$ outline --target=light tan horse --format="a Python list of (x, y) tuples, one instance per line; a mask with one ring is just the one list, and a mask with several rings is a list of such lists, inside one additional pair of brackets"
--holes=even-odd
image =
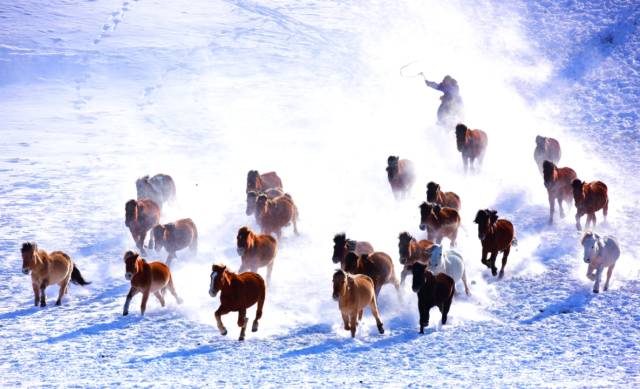
[(376, 321), (380, 335), (384, 333), (383, 321), (381, 321), (377, 306), (373, 280), (369, 276), (363, 275), (351, 275), (340, 269), (333, 274), (333, 299), (337, 301), (342, 317), (344, 324), (344, 329), (350, 331), (352, 337), (355, 337), (357, 322), (362, 319), (364, 309), (368, 304)]
[(21, 254), (23, 259), (22, 272), (26, 275), (31, 274), (35, 306), (46, 307), (46, 297), (45, 290), (48, 285), (58, 284), (60, 288), (56, 305), (61, 305), (62, 298), (67, 292), (69, 281), (82, 286), (90, 284), (90, 282), (85, 281), (79, 270), (68, 255), (60, 251), (55, 251), (49, 254), (44, 250), (38, 248), (36, 242), (27, 242), (22, 245)]

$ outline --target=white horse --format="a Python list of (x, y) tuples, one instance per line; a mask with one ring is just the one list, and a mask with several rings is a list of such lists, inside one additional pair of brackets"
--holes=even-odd
[[(609, 236), (600, 237), (598, 234), (591, 232), (586, 232), (583, 236), (581, 243), (584, 248), (584, 262), (589, 264), (586, 275), (590, 280), (595, 281), (593, 292), (598, 294), (602, 274), (605, 267), (608, 267), (607, 278), (604, 287), (604, 291), (608, 290), (610, 279), (617, 260), (620, 255), (620, 248), (616, 238)], [(595, 269), (596, 273), (592, 274)]]
[(456, 283), (460, 280), (463, 282), (466, 295), (470, 295), (469, 289), (467, 283), (465, 267), (462, 256), (454, 250), (443, 252), (442, 246), (438, 244), (434, 244), (431, 248), (431, 253), (428, 268), (434, 274), (443, 273), (451, 277)]

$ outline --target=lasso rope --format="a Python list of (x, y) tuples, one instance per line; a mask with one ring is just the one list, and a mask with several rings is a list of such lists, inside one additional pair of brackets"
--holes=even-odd
[(400, 73), (401, 77), (409, 78), (413, 78), (417, 77), (422, 76), (423, 79), (426, 80), (426, 78), (421, 70), (419, 73), (417, 73), (412, 75), (408, 75), (404, 73), (404, 69), (405, 69), (410, 66), (421, 61), (422, 60), (416, 60), (405, 65), (400, 68)]

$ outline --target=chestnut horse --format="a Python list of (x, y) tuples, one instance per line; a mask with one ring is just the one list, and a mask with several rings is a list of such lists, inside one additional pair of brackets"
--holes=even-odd
[(539, 136), (536, 136), (536, 147), (534, 153), (534, 159), (539, 169), (540, 173), (543, 173), (543, 162), (546, 160), (550, 161), (557, 165), (561, 157), (561, 150), (559, 142), (556, 139)]
[(254, 272), (249, 272), (238, 274), (228, 271), (225, 265), (215, 264), (212, 267), (211, 279), (209, 291), (210, 296), (215, 298), (218, 292), (221, 292), (220, 299), (220, 305), (215, 314), (218, 329), (223, 336), (227, 335), (227, 330), (222, 323), (221, 316), (233, 311), (238, 311), (238, 325), (241, 329), (239, 341), (244, 340), (246, 327), (248, 322), (246, 315), (246, 311), (257, 302), (256, 316), (252, 325), (252, 332), (258, 331), (258, 320), (262, 317), (262, 313), (266, 294), (266, 286), (262, 277), (258, 274)]
[(549, 219), (549, 224), (553, 224), (554, 206), (557, 199), (560, 210), (560, 214), (561, 218), (564, 218), (564, 211), (562, 206), (562, 202), (565, 201), (570, 208), (573, 197), (572, 182), (577, 176), (575, 171), (568, 167), (559, 168), (552, 162), (546, 159), (543, 163), (543, 172), (544, 184), (547, 190), (550, 210)]
[(298, 210), (290, 195), (287, 194), (270, 200), (266, 194), (260, 194), (256, 200), (255, 218), (263, 233), (268, 234), (275, 233), (279, 240), (282, 234), (281, 229), (293, 223), (294, 234), (299, 235), (297, 228)]
[(393, 284), (399, 294), (400, 292), (399, 283), (395, 275), (393, 263), (391, 257), (385, 253), (381, 252), (374, 252), (370, 254), (366, 254), (358, 255), (353, 252), (349, 252), (341, 263), (341, 269), (349, 273), (356, 274), (363, 274), (368, 276), (373, 280), (376, 298), (377, 297), (383, 285), (389, 283)]
[(595, 181), (588, 183), (575, 178), (572, 183), (573, 195), (577, 211), (576, 216), (576, 226), (578, 230), (581, 230), (580, 218), (586, 214), (587, 218), (585, 228), (589, 227), (591, 221), (594, 229), (596, 225), (596, 217), (595, 212), (601, 209), (603, 213), (605, 222), (608, 214), (608, 188), (602, 181)]
[(407, 232), (401, 232), (398, 237), (399, 241), (398, 248), (399, 246), (399, 261), (404, 267), (401, 273), (401, 285), (404, 285), (404, 282), (407, 275), (411, 273), (411, 265), (416, 262), (420, 262), (426, 265), (429, 261), (430, 255), (430, 251), (434, 243), (429, 240), (422, 240), (418, 241)]
[(247, 183), (246, 192), (252, 191), (261, 192), (269, 190), (267, 189), (277, 188), (282, 189), (283, 187), (282, 181), (276, 172), (271, 172), (260, 174), (256, 170), (252, 170), (248, 172), (247, 179)]
[(461, 202), (460, 198), (456, 193), (452, 192), (442, 192), (440, 189), (440, 185), (434, 182), (429, 182), (427, 185), (427, 202), (432, 203), (439, 205), (443, 207), (447, 207), (455, 209), (459, 211), (461, 207)]
[(247, 271), (257, 272), (258, 268), (267, 266), (267, 283), (270, 283), (270, 279), (277, 250), (277, 243), (276, 239), (269, 235), (258, 235), (246, 226), (239, 229), (237, 235), (237, 251), (241, 258), (241, 265), (238, 271), (240, 273)]
[[(474, 222), (478, 224), (478, 236), (482, 245), (482, 255), (481, 262), (491, 269), (493, 277), (497, 275), (497, 269), (495, 265), (496, 259), (499, 252), (503, 252), (502, 265), (499, 275), (499, 279), (504, 276), (504, 271), (510, 251), (512, 245), (517, 246), (514, 228), (511, 222), (505, 219), (498, 219), (497, 211), (488, 209), (477, 211)], [(491, 253), (489, 260), (485, 258)]]
[(456, 245), (457, 235), (461, 220), (458, 211), (452, 208), (442, 207), (430, 203), (424, 202), (420, 205), (421, 221), (419, 227), (422, 231), (427, 231), (427, 239), (436, 243), (440, 244), (445, 236), (450, 239), (452, 248)]
[(376, 321), (377, 327), (380, 334), (384, 334), (384, 327), (379, 314), (376, 299), (376, 293), (374, 293), (374, 282), (369, 276), (360, 274), (354, 275), (349, 274), (343, 270), (337, 269), (333, 276), (333, 299), (338, 301), (338, 305), (344, 324), (344, 329), (351, 332), (352, 339), (355, 335), (358, 321), (362, 319), (364, 308), (368, 305)]
[(415, 171), (413, 163), (409, 160), (405, 159), (400, 160), (398, 156), (388, 156), (388, 165), (386, 169), (388, 178), (393, 194), (396, 199), (405, 198), (410, 194), (410, 191), (415, 181)]
[(131, 282), (131, 286), (126, 298), (123, 310), (123, 316), (128, 315), (130, 302), (137, 293), (142, 293), (141, 310), (141, 314), (144, 315), (149, 296), (152, 292), (164, 308), (165, 302), (164, 298), (167, 288), (175, 298), (178, 304), (182, 304), (183, 300), (176, 293), (169, 267), (161, 262), (153, 262), (149, 263), (138, 254), (132, 251), (128, 251), (124, 254), (125, 270), (125, 279)]
[(176, 186), (171, 176), (163, 174), (158, 174), (150, 178), (149, 174), (136, 180), (137, 198), (139, 200), (146, 198), (153, 200), (161, 209), (165, 202), (172, 202), (175, 200), (176, 192)]
[(36, 242), (25, 242), (21, 248), (21, 254), (23, 259), (22, 268), (23, 274), (27, 275), (31, 272), (31, 277), (34, 296), (34, 302), (35, 306), (46, 307), (46, 295), (45, 290), (48, 285), (58, 284), (59, 288), (58, 298), (55, 305), (61, 305), (63, 296), (67, 294), (69, 281), (82, 286), (90, 284), (82, 276), (79, 270), (68, 255), (61, 251), (55, 251), (49, 254), (44, 250), (38, 248)]
[(444, 273), (439, 273), (435, 276), (427, 268), (424, 264), (417, 262), (412, 265), (413, 278), (412, 289), (418, 296), (418, 304), (420, 319), (420, 334), (424, 333), (424, 327), (427, 327), (429, 322), (429, 312), (432, 307), (437, 306), (442, 314), (441, 324), (446, 324), (447, 318), (455, 291), (455, 282), (451, 277)]
[(153, 239), (156, 251), (160, 251), (164, 247), (168, 253), (166, 263), (169, 267), (172, 259), (176, 258), (176, 252), (185, 248), (189, 247), (193, 253), (197, 253), (198, 236), (197, 229), (194, 223), (190, 218), (185, 219), (181, 219), (175, 222), (162, 225), (158, 223), (152, 230)]
[[(150, 199), (134, 200), (132, 199), (127, 202), (125, 206), (125, 224), (129, 229), (136, 244), (141, 253), (145, 254), (144, 243), (148, 231), (154, 226), (159, 223), (160, 215), (160, 209), (156, 203)], [(151, 241), (149, 245), (153, 245)], [(153, 236), (149, 239), (152, 240)]]
[[(620, 256), (620, 248), (617, 239), (611, 236), (607, 236), (601, 237), (597, 234), (590, 232), (586, 232), (582, 238), (581, 243), (584, 249), (584, 262), (588, 264), (586, 277), (595, 282), (593, 289), (593, 293), (599, 293), (599, 286), (601, 281), (601, 277), (605, 267), (608, 267), (607, 278), (604, 287), (604, 291), (608, 290), (609, 284), (616, 262)], [(593, 274), (594, 270), (597, 273)]]
[(482, 165), (488, 142), (487, 134), (481, 130), (472, 130), (463, 124), (458, 124), (456, 127), (456, 142), (458, 151), (462, 153), (462, 157), (465, 174), (469, 167), (472, 171), (474, 162), (477, 159), (480, 166)]
[(254, 214), (256, 206), (256, 201), (258, 196), (263, 193), (267, 195), (268, 198), (272, 199), (281, 196), (285, 194), (280, 188), (271, 188), (263, 192), (251, 191), (246, 192), (247, 196), (246, 215), (249, 216)]
[(358, 241), (347, 239), (345, 233), (339, 233), (334, 236), (334, 246), (332, 259), (333, 263), (341, 263), (345, 258), (348, 252), (352, 251), (359, 255), (366, 254), (370, 254), (374, 252), (373, 246), (369, 242), (363, 241)]

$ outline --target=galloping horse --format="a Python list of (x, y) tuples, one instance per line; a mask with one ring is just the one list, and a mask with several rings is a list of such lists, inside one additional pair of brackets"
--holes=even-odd
[(456, 245), (457, 234), (461, 221), (458, 211), (452, 208), (442, 207), (430, 203), (424, 202), (420, 205), (421, 221), (419, 227), (422, 231), (427, 231), (427, 238), (436, 243), (440, 244), (445, 236), (450, 239), (452, 248)]
[[(607, 278), (604, 287), (604, 291), (608, 290), (610, 280), (617, 261), (620, 255), (620, 248), (616, 238), (609, 236), (600, 237), (598, 234), (591, 232), (586, 232), (582, 238), (581, 243), (584, 249), (584, 262), (588, 264), (587, 276), (590, 280), (595, 281), (593, 289), (593, 293), (598, 293), (602, 274), (605, 267), (608, 267)], [(595, 276), (593, 273), (595, 269)]]
[(460, 153), (461, 151), (465, 174), (470, 167), (472, 171), (474, 162), (477, 159), (481, 167), (488, 142), (487, 134), (481, 130), (472, 130), (463, 124), (458, 124), (456, 127), (456, 141), (458, 150)]
[[(497, 211), (486, 209), (477, 212), (474, 222), (478, 224), (478, 236), (482, 245), (482, 255), (481, 262), (491, 269), (493, 277), (497, 275), (497, 269), (495, 265), (496, 259), (499, 252), (503, 252), (502, 265), (499, 275), (501, 279), (504, 275), (504, 271), (510, 251), (512, 245), (517, 245), (513, 224), (509, 221), (505, 219), (498, 219)], [(489, 253), (491, 255), (488, 261), (486, 258)]]
[[(125, 224), (129, 229), (136, 245), (142, 254), (145, 254), (144, 243), (148, 231), (154, 226), (159, 223), (160, 215), (160, 208), (152, 199), (144, 199), (136, 201), (132, 199), (127, 202), (125, 206)], [(153, 236), (149, 239), (153, 240)]]
[(163, 225), (159, 224), (153, 228), (152, 233), (154, 240), (155, 250), (160, 251), (164, 247), (168, 253), (166, 262), (169, 267), (172, 259), (176, 258), (176, 252), (185, 248), (189, 247), (193, 253), (197, 252), (198, 236), (197, 229), (194, 223), (190, 218), (185, 219), (181, 219), (175, 222)]
[(386, 169), (389, 183), (395, 198), (407, 197), (415, 181), (415, 171), (413, 163), (409, 160), (405, 159), (401, 159), (397, 156), (388, 156), (388, 165)]
[(428, 263), (430, 255), (430, 250), (434, 243), (429, 240), (422, 240), (418, 241), (407, 232), (401, 232), (398, 237), (399, 241), (398, 248), (399, 246), (399, 261), (404, 267), (401, 273), (401, 285), (404, 285), (405, 278), (411, 271), (411, 266), (416, 262), (420, 262), (424, 264)]
[(440, 185), (434, 182), (429, 182), (427, 185), (427, 202), (432, 203), (439, 205), (443, 207), (449, 207), (455, 209), (459, 211), (461, 207), (461, 203), (460, 198), (456, 193), (452, 192), (442, 192), (440, 189)]
[(358, 255), (353, 252), (349, 252), (341, 263), (341, 269), (352, 274), (363, 274), (368, 276), (373, 280), (376, 298), (377, 297), (383, 285), (389, 283), (393, 284), (399, 294), (399, 283), (396, 278), (393, 263), (390, 256), (382, 252), (376, 252), (369, 254)]
[(353, 275), (339, 269), (333, 274), (333, 299), (337, 301), (342, 317), (344, 325), (344, 329), (351, 332), (351, 336), (355, 337), (357, 324), (362, 318), (364, 308), (369, 305), (376, 322), (380, 334), (384, 334), (384, 327), (379, 315), (373, 281), (370, 277), (361, 274)]
[(138, 200), (148, 198), (152, 200), (161, 208), (165, 202), (172, 202), (175, 200), (176, 192), (176, 186), (171, 176), (163, 174), (158, 174), (150, 178), (149, 175), (140, 178), (136, 181), (137, 197)]
[(559, 142), (556, 139), (539, 136), (536, 136), (536, 147), (534, 153), (534, 159), (541, 173), (543, 173), (543, 162), (546, 160), (550, 161), (555, 164), (557, 164), (561, 157), (561, 150)]
[(253, 191), (259, 192), (263, 192), (274, 188), (282, 189), (283, 187), (282, 181), (276, 172), (270, 172), (262, 174), (259, 174), (257, 170), (250, 170), (247, 175), (247, 181), (246, 192)]
[(429, 322), (429, 312), (432, 307), (437, 306), (442, 314), (441, 324), (446, 324), (447, 318), (455, 291), (455, 282), (451, 277), (444, 273), (439, 273), (434, 276), (432, 272), (428, 270), (424, 264), (417, 262), (412, 265), (413, 278), (412, 289), (418, 296), (418, 304), (420, 319), (420, 334), (424, 333), (424, 327), (427, 327)]
[(263, 278), (258, 274), (254, 272), (249, 272), (238, 274), (228, 271), (225, 265), (214, 264), (212, 267), (211, 279), (209, 291), (210, 296), (215, 298), (218, 292), (221, 291), (220, 302), (220, 307), (216, 310), (215, 315), (218, 328), (223, 336), (227, 335), (227, 330), (222, 323), (221, 316), (233, 311), (238, 311), (238, 325), (241, 329), (239, 341), (244, 340), (246, 327), (248, 322), (245, 311), (257, 302), (256, 316), (252, 325), (252, 332), (258, 331), (258, 321), (262, 316), (264, 303), (266, 295), (266, 287)]
[(269, 235), (260, 235), (256, 234), (246, 226), (239, 229), (237, 235), (237, 251), (241, 258), (241, 265), (238, 271), (240, 273), (246, 271), (257, 272), (259, 267), (267, 266), (267, 283), (270, 283), (270, 279), (277, 250), (277, 243), (276, 239)]
[(605, 221), (608, 214), (608, 207), (609, 203), (608, 196), (608, 188), (602, 181), (595, 181), (590, 183), (586, 183), (576, 178), (572, 183), (573, 193), (575, 203), (577, 211), (576, 216), (576, 228), (581, 231), (580, 219), (585, 213), (587, 217), (585, 228), (589, 227), (591, 221), (594, 229), (596, 225), (596, 217), (595, 212), (602, 209)]
[(270, 199), (265, 194), (261, 194), (256, 198), (255, 218), (263, 233), (268, 234), (275, 233), (279, 240), (282, 234), (282, 229), (288, 225), (293, 224), (294, 234), (299, 235), (297, 228), (298, 210), (290, 195), (286, 194), (282, 196)]
[(575, 171), (568, 167), (559, 168), (552, 162), (546, 159), (543, 163), (543, 170), (544, 184), (547, 190), (550, 209), (549, 224), (553, 224), (554, 207), (556, 199), (560, 209), (560, 216), (564, 218), (564, 211), (562, 205), (562, 201), (567, 202), (570, 208), (573, 197), (572, 182), (577, 176)]
[(369, 242), (363, 241), (358, 241), (347, 239), (345, 233), (339, 233), (334, 236), (334, 246), (332, 259), (333, 263), (341, 263), (345, 258), (348, 252), (352, 251), (359, 255), (366, 254), (370, 254), (374, 252), (373, 246)]
[(246, 192), (247, 196), (246, 215), (249, 216), (254, 214), (256, 206), (256, 202), (258, 195), (265, 194), (269, 199), (273, 199), (286, 194), (279, 188), (272, 188), (266, 190), (262, 192), (254, 191), (250, 191)]

